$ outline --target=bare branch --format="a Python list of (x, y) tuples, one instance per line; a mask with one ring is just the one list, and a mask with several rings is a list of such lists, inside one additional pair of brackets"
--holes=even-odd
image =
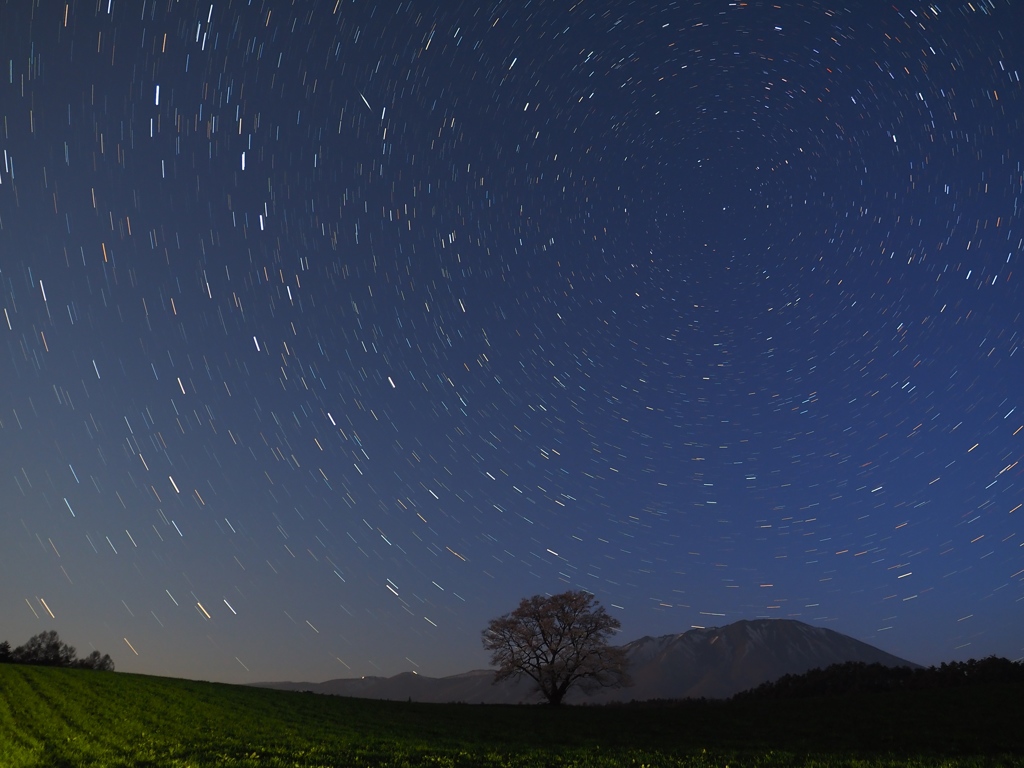
[(497, 668), (494, 682), (526, 676), (535, 682), (537, 690), (552, 704), (559, 704), (569, 689), (578, 685), (586, 694), (602, 687), (619, 687), (632, 684), (626, 672), (628, 662), (624, 650), (607, 645), (621, 623), (605, 611), (590, 593), (570, 591), (552, 596), (539, 595), (523, 599), (516, 610), (490, 621), (482, 636), (484, 648), (491, 651), (491, 664)]

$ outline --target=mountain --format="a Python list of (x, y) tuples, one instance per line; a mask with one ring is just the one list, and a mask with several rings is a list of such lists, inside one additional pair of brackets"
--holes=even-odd
[[(693, 698), (725, 698), (789, 674), (801, 674), (812, 669), (847, 662), (878, 663), (887, 666), (918, 666), (846, 635), (793, 620), (744, 620), (718, 628), (694, 629), (681, 634), (642, 638), (621, 646), (626, 650), (634, 686), (622, 689), (602, 689), (589, 698), (574, 690), (565, 700), (570, 703)], [(441, 678), (431, 678), (409, 672), (390, 677), (341, 678), (320, 683), (282, 682), (253, 684), (259, 687), (307, 691), (351, 697), (429, 702), (504, 703), (531, 703), (541, 700), (532, 690), (531, 681), (522, 680), (492, 685), (494, 670), (477, 670)]]
[(620, 691), (603, 691), (593, 697), (595, 701), (665, 698), (725, 698), (788, 674), (801, 674), (812, 669), (845, 662), (879, 663), (885, 666), (917, 666), (909, 662), (843, 634), (797, 621), (781, 620), (740, 621), (720, 628), (695, 629), (679, 635), (641, 638), (626, 645), (634, 687)]

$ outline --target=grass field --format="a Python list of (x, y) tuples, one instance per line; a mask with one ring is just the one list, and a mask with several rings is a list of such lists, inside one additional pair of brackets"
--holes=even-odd
[(349, 699), (146, 676), (0, 664), (0, 765), (4, 768), (90, 766), (569, 766), (592, 768), (619, 766), (810, 766), (835, 767), (1024, 765), (1024, 697), (1021, 690), (1002, 687), (758, 703), (691, 703), (671, 706), (569, 707), (564, 708), (420, 704)]

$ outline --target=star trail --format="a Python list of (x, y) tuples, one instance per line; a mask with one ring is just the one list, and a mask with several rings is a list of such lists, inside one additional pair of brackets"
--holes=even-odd
[(526, 595), (588, 589), (623, 623), (622, 641), (760, 617), (795, 618), (842, 632), (919, 663), (1024, 654), (1024, 337), (1024, 97), (1019, 39), (1024, 10), (1012, 0), (907, 4), (722, 2), (373, 3), (350, 0), (46, 0), (0, 4), (0, 456), (0, 600), (5, 638), (15, 645), (51, 627), (80, 650), (111, 653), (119, 670), (237, 682), (419, 672), (436, 676), (487, 666), (479, 631)]

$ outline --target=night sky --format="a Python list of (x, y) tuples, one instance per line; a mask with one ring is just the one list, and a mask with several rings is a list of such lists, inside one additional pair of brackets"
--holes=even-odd
[(527, 595), (588, 589), (622, 622), (621, 641), (762, 617), (792, 618), (845, 633), (918, 663), (1024, 654), (1024, 385), (1024, 5), (1014, 0), (887, 4), (574, 1), (397, 3), (342, 0), (0, 0), (0, 637), (16, 645), (49, 628), (80, 651), (111, 653), (119, 670), (226, 681), (316, 680), (411, 670), (434, 677), (487, 666), (480, 630)]

